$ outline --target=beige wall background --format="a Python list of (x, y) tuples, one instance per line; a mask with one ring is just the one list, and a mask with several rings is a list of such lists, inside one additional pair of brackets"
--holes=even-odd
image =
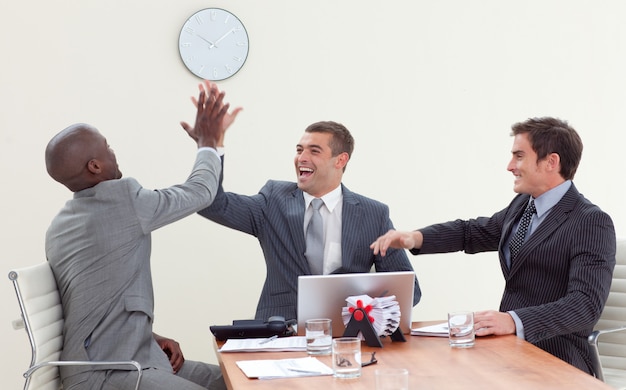
[[(618, 0), (482, 1), (445, 0), (433, 1), (316, 0), (214, 1), (83, 0), (4, 2), (0, 6), (0, 159), (2, 170), (2, 243), (0, 247), (3, 271), (44, 261), (44, 235), (50, 220), (71, 194), (45, 174), (43, 148), (54, 134), (73, 122), (87, 122), (100, 128), (116, 151), (123, 174), (138, 178), (146, 188), (161, 188), (184, 181), (194, 159), (195, 145), (178, 126), (180, 120), (194, 121), (194, 110), (188, 98), (196, 94), (198, 79), (185, 69), (177, 51), (178, 34), (187, 17), (199, 9), (218, 6), (236, 13), (246, 26), (250, 39), (249, 59), (237, 76), (220, 83), (231, 103), (245, 108), (227, 136), (226, 189), (246, 194), (256, 193), (268, 178), (293, 180), (295, 145), (307, 125), (318, 120), (343, 121), (356, 137), (356, 149), (343, 181), (349, 188), (388, 203), (396, 228), (412, 229), (443, 220), (489, 215), (505, 206), (513, 196), (511, 174), (506, 171), (512, 140), (509, 134), (511, 124), (533, 116), (553, 115), (567, 120), (578, 129), (586, 148), (575, 182), (581, 192), (612, 215), (619, 235), (626, 229), (623, 176), (624, 112), (626, 97), (626, 3)], [(178, 339), (188, 359), (216, 362), (208, 326), (252, 317), (265, 272), (262, 254), (255, 239), (193, 216), (153, 233), (153, 269), (156, 304), (155, 332)], [(470, 256), (459, 254), (410, 257), (423, 287), (423, 300), (412, 312), (413, 320), (442, 319), (449, 309), (497, 309), (503, 284), (496, 253)], [(4, 352), (0, 358), (3, 388), (21, 388), (21, 374), (30, 360), (25, 332), (10, 328), (19, 312), (10, 282), (0, 282), (0, 330)]]

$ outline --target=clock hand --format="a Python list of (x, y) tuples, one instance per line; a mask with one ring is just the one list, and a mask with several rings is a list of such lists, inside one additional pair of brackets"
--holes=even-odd
[(217, 44), (222, 40), (225, 38), (235, 30), (235, 27), (227, 32), (214, 43), (213, 46), (217, 47)]
[(211, 41), (198, 34), (196, 34), (199, 38), (210, 44), (209, 49), (213, 49), (211, 48), (216, 47), (216, 43), (211, 42)]

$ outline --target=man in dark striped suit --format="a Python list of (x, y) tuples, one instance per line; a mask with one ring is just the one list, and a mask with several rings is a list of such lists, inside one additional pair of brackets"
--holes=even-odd
[[(297, 284), (299, 275), (370, 272), (373, 265), (378, 272), (401, 271), (414, 271), (405, 250), (391, 250), (386, 258), (372, 254), (369, 245), (375, 238), (393, 228), (387, 205), (351, 191), (342, 184), (342, 177), (354, 147), (353, 137), (343, 125), (330, 121), (313, 123), (305, 131), (297, 145), (294, 163), (297, 182), (269, 180), (256, 195), (248, 196), (223, 191), (223, 170), (218, 191), (212, 205), (198, 213), (214, 222), (256, 236), (264, 253), (267, 271), (266, 278), (254, 318), (266, 320), (271, 316), (282, 316), (287, 319), (297, 319)], [(316, 198), (323, 201), (320, 211), (323, 222), (323, 264), (319, 264), (320, 272), (315, 272), (307, 253), (305, 234), (313, 214), (311, 203)], [(416, 277), (414, 287), (414, 305), (419, 302), (422, 294)], [(225, 118), (225, 127), (231, 124), (237, 114), (237, 110)]]
[[(564, 121), (548, 117), (530, 119), (512, 126), (514, 139), (511, 160), (507, 168), (514, 176), (514, 190), (518, 194), (507, 207), (492, 216), (437, 224), (411, 232), (390, 231), (373, 242), (371, 246), (375, 254), (385, 255), (389, 248), (407, 248), (414, 254), (439, 253), (462, 251), (469, 254), (490, 251), (498, 251), (505, 284), (499, 311), (483, 311), (475, 313), (475, 327), (477, 336), (515, 334), (582, 370), (594, 375), (587, 339), (600, 316), (609, 293), (615, 261), (616, 240), (613, 222), (607, 214), (580, 194), (572, 182), (582, 154), (582, 142), (577, 132)], [(520, 223), (527, 208), (529, 220)]]

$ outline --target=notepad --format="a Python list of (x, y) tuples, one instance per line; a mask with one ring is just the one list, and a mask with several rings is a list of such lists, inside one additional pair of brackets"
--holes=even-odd
[(411, 329), (411, 335), (420, 336), (427, 336), (448, 337), (449, 335), (448, 325), (446, 322), (438, 324), (417, 328)]
[(269, 379), (312, 376), (333, 375), (333, 370), (329, 367), (314, 357), (305, 357), (303, 358), (272, 360), (256, 360), (236, 361), (237, 366), (241, 369), (248, 378)]
[(273, 339), (258, 338), (238, 339), (228, 339), (219, 350), (219, 352), (268, 352), (291, 351), (306, 351), (306, 340), (305, 336), (291, 336), (289, 337), (280, 337)]

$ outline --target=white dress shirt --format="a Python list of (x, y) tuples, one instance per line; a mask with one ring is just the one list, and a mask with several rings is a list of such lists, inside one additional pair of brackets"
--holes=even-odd
[[(324, 203), (320, 210), (324, 225), (324, 257), (323, 274), (330, 274), (342, 265), (341, 239), (342, 235), (342, 213), (343, 197), (341, 185), (334, 190), (321, 197)], [(310, 204), (314, 197), (308, 193), (304, 192), (305, 207), (304, 224), (305, 235), (313, 211)]]

